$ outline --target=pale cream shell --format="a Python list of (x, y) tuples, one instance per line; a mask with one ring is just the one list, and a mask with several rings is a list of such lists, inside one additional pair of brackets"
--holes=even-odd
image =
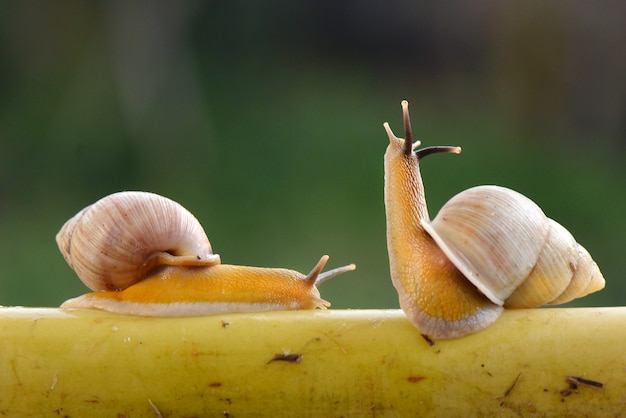
[(459, 193), (446, 203), (432, 222), (422, 225), (458, 269), (484, 294), (494, 303), (510, 308), (532, 307), (550, 303), (562, 303), (600, 289), (604, 286), (604, 280), (597, 266), (583, 247), (579, 245), (568, 231), (558, 223), (546, 217), (542, 210), (532, 201), (518, 192), (500, 186), (477, 186)]
[(124, 289), (139, 280), (138, 274), (151, 254), (162, 252), (177, 256), (191, 256), (197, 260), (219, 265), (219, 256), (213, 254), (210, 243), (202, 227), (196, 218), (182, 206), (172, 200), (156, 194), (145, 192), (120, 192), (107, 196), (85, 208), (65, 223), (57, 235), (56, 239), (64, 258), (85, 284), (93, 290), (117, 290)]

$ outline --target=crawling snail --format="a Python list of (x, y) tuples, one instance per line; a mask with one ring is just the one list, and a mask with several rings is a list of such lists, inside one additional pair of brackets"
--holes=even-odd
[(281, 268), (261, 268), (221, 264), (219, 255), (213, 254), (210, 243), (197, 219), (181, 205), (167, 198), (147, 192), (121, 192), (110, 195), (83, 209), (63, 226), (55, 238), (65, 259), (85, 284), (94, 291), (63, 303), (61, 308), (92, 308), (118, 313), (146, 316), (183, 316), (206, 315), (230, 312), (247, 312), (275, 310), (325, 308), (331, 304), (321, 298), (317, 286), (327, 279), (356, 268), (352, 264), (321, 273), (329, 257), (324, 255), (308, 275)]
[(423, 333), (434, 338), (448, 338), (459, 337), (485, 328), (496, 320), (504, 308), (528, 308), (548, 304), (560, 304), (602, 289), (604, 285), (604, 279), (598, 267), (586, 250), (578, 244), (566, 229), (546, 216), (534, 202), (517, 192), (499, 186), (477, 186), (457, 194), (442, 207), (435, 219), (429, 219), (419, 167), (421, 159), (433, 153), (460, 153), (460, 147), (439, 146), (417, 149), (421, 142), (413, 143), (407, 101), (402, 101), (406, 139), (397, 138), (385, 122), (390, 142), (385, 154), (385, 199), (388, 249), (392, 281), (399, 295), (400, 305), (412, 323)]

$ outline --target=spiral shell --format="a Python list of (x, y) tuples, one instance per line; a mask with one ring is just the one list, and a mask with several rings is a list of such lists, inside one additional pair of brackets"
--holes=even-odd
[(477, 186), (459, 193), (446, 203), (432, 222), (423, 222), (423, 227), (457, 268), (486, 296), (494, 303), (509, 308), (523, 308), (562, 303), (598, 290), (604, 287), (604, 279), (597, 265), (564, 227), (546, 216), (534, 202), (518, 192), (500, 186)]
[(124, 289), (135, 283), (156, 266), (161, 264), (214, 265), (220, 263), (219, 255), (213, 254), (210, 243), (202, 227), (196, 218), (181, 205), (163, 196), (146, 192), (120, 192), (105, 197), (80, 211), (72, 218), (66, 222), (56, 236), (57, 243), (66, 261), (88, 287), (93, 290), (119, 290)]

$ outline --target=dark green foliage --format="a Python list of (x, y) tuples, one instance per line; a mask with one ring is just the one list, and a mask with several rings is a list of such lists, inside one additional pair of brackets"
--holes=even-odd
[(577, 302), (586, 305), (623, 305), (626, 301), (624, 241), (626, 207), (623, 115), (624, 79), (615, 71), (620, 55), (610, 48), (619, 38), (620, 22), (586, 24), (588, 16), (612, 16), (609, 10), (587, 15), (564, 2), (562, 9), (541, 5), (474, 10), (471, 1), (452, 13), (443, 5), (425, 9), (409, 3), (385, 2), (366, 10), (354, 1), (337, 5), (280, 1), (270, 7), (262, 2), (163, 3), (162, 7), (132, 2), (42, 2), (35, 8), (17, 1), (4, 4), (0, 27), (0, 305), (55, 305), (85, 290), (57, 251), (54, 236), (63, 223), (82, 207), (118, 190), (149, 190), (177, 200), (200, 218), (215, 249), (226, 263), (288, 267), (308, 272), (323, 253), (331, 256), (329, 267), (355, 262), (359, 270), (322, 285), (321, 294), (338, 308), (397, 307), (396, 295), (389, 279), (383, 205), (383, 154), (388, 143), (381, 123), (388, 121), (401, 132), (400, 99), (409, 99), (415, 134), (426, 145), (461, 145), (463, 154), (429, 159), (422, 167), (431, 215), (454, 193), (476, 184), (498, 184), (516, 189), (534, 199), (548, 215), (566, 226), (597, 260), (607, 280), (607, 290)]

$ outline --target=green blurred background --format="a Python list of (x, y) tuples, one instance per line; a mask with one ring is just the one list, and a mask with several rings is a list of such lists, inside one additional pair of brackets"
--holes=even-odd
[(323, 284), (320, 291), (337, 308), (398, 307), (388, 271), (383, 200), (383, 155), (388, 141), (381, 124), (388, 120), (399, 135), (402, 131), (400, 100), (409, 99), (415, 135), (426, 145), (462, 145), (463, 155), (430, 157), (422, 167), (432, 217), (453, 194), (476, 184), (498, 184), (518, 190), (535, 200), (549, 216), (564, 224), (591, 253), (607, 278), (606, 290), (575, 303), (581, 306), (626, 304), (625, 223), (626, 79), (626, 21), (622, 2), (467, 1), (448, 3), (401, 1), (372, 2), (262, 1), (157, 2), (3, 1), (0, 20), (0, 305), (53, 306), (86, 291), (57, 250), (54, 236), (65, 220), (83, 207), (108, 194), (122, 190), (149, 190), (179, 201), (200, 219), (213, 245), (226, 263), (293, 268), (307, 273), (323, 253), (331, 254), (330, 267), (355, 262), (359, 270)]

